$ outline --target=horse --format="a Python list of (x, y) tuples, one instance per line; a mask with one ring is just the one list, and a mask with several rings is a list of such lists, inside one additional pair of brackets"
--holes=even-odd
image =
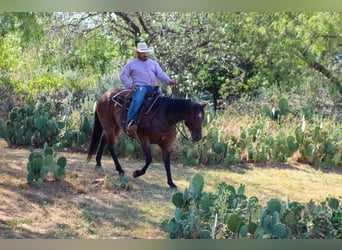
[[(134, 178), (144, 175), (152, 161), (151, 144), (156, 144), (161, 148), (164, 165), (167, 177), (167, 182), (171, 189), (178, 189), (172, 179), (170, 162), (170, 158), (172, 151), (172, 145), (177, 134), (176, 128), (176, 124), (183, 121), (191, 132), (191, 137), (193, 141), (199, 141), (202, 137), (202, 125), (205, 113), (204, 108), (205, 104), (200, 104), (189, 99), (175, 98), (159, 95), (154, 98), (153, 105), (147, 112), (141, 114), (142, 106), (140, 112), (138, 124), (138, 128), (134, 137), (139, 142), (145, 157), (145, 165), (140, 169), (133, 171)], [(131, 90), (120, 88), (114, 88), (109, 90), (100, 97), (96, 104), (94, 118), (94, 124), (89, 147), (87, 160), (90, 161), (92, 156), (96, 153), (96, 164), (95, 169), (102, 169), (101, 160), (104, 148), (106, 144), (116, 168), (120, 176), (124, 176), (125, 172), (121, 166), (115, 151), (115, 138), (121, 131), (125, 131), (125, 120), (127, 113), (126, 105), (121, 104), (115, 100), (115, 97), (122, 97), (126, 92)]]

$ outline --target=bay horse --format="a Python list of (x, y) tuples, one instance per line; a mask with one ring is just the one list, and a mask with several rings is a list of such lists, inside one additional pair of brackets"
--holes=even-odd
[[(162, 151), (162, 156), (166, 172), (168, 185), (173, 189), (178, 189), (172, 179), (171, 173), (170, 158), (172, 151), (172, 145), (175, 139), (177, 133), (176, 128), (177, 123), (183, 121), (191, 132), (192, 141), (199, 141), (202, 137), (202, 124), (204, 117), (204, 105), (199, 104), (188, 99), (175, 99), (164, 96), (159, 96), (155, 100), (154, 106), (150, 108), (149, 112), (140, 116), (140, 119), (135, 137), (139, 142), (145, 156), (145, 164), (142, 169), (133, 171), (134, 178), (144, 175), (149, 166), (152, 162), (151, 144), (159, 145)], [(116, 170), (119, 172), (119, 176), (124, 176), (125, 173), (120, 164), (115, 151), (115, 137), (124, 129), (126, 109), (125, 106), (113, 101), (113, 97), (122, 95), (121, 93), (131, 90), (120, 88), (112, 88), (105, 93), (97, 100), (94, 117), (94, 125), (87, 157), (88, 163), (91, 159), (92, 155), (96, 153), (96, 169), (102, 169), (101, 160), (104, 148), (106, 144), (114, 162)]]

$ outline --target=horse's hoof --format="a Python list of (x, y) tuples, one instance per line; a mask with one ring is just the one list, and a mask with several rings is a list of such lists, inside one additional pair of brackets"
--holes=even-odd
[(174, 191), (177, 191), (178, 189), (179, 188), (175, 185), (170, 185), (170, 189)]
[(103, 172), (104, 171), (102, 167), (103, 166), (96, 165), (95, 168), (96, 172), (97, 171)]
[(145, 174), (146, 173), (140, 170), (137, 170), (133, 172), (133, 177), (136, 178), (141, 176)]
[(138, 172), (137, 174), (137, 170), (133, 172), (133, 177), (135, 178), (139, 177)]
[(120, 177), (124, 177), (125, 176), (125, 172), (123, 171), (124, 172), (120, 172), (119, 175)]

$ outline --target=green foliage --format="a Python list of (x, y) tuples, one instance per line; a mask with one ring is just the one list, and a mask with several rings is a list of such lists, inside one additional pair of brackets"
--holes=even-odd
[(271, 111), (268, 106), (264, 106), (263, 109), (263, 113), (274, 120), (279, 121), (281, 120), (281, 117), (286, 116), (289, 112), (289, 104), (286, 98), (280, 98), (278, 104), (278, 109), (277, 109), (274, 107), (273, 106)]
[(190, 194), (194, 200), (199, 200), (201, 198), (202, 190), (203, 192), (204, 181), (202, 176), (197, 174), (197, 175), (194, 176), (190, 183), (190, 188), (189, 190)]
[[(333, 197), (329, 197), (318, 206), (312, 200), (305, 206), (297, 202), (292, 202), (286, 203), (277, 198), (271, 198), (263, 208), (258, 203), (258, 199), (254, 197), (247, 198), (245, 194), (245, 186), (241, 184), (237, 190), (231, 185), (221, 182), (218, 186), (216, 194), (209, 193), (205, 192), (200, 188), (196, 190), (201, 192), (191, 192), (191, 189), (186, 189), (183, 193), (179, 192), (175, 193), (172, 197), (172, 202), (176, 207), (172, 218), (164, 220), (160, 225), (163, 231), (168, 232), (171, 239), (187, 238), (188, 239), (205, 239), (209, 238), (216, 239), (239, 239), (243, 238), (258, 239), (342, 239), (342, 209), (339, 205), (339, 200)], [(190, 182), (190, 187), (198, 182), (202, 183), (203, 179), (200, 175), (195, 175)]]
[[(273, 160), (284, 162), (298, 154), (300, 160), (321, 168), (341, 167), (341, 127), (338, 123), (320, 126), (316, 119), (318, 112), (322, 112), (321, 118), (333, 120), (333, 115), (340, 116), (341, 90), (339, 38), (341, 31), (341, 13), (195, 13), (139, 13), (110, 12), (106, 13), (0, 13), (0, 83), (1, 91), (0, 136), (5, 138), (10, 145), (32, 145), (41, 146), (45, 141), (59, 149), (69, 148), (83, 150), (89, 140), (92, 123), (92, 104), (106, 89), (123, 85), (116, 76), (126, 61), (133, 56), (131, 48), (138, 37), (147, 40), (156, 50), (150, 57), (157, 59), (168, 74), (178, 82), (177, 87), (180, 93), (188, 97), (206, 98), (211, 103), (212, 113), (208, 110), (205, 122), (205, 135), (200, 144), (181, 143), (180, 162), (189, 165), (208, 164), (220, 164), (226, 166), (248, 162), (258, 163)], [(248, 109), (257, 108), (256, 113), (272, 118), (259, 117), (248, 124), (242, 124), (239, 133), (227, 133), (224, 121), (233, 117), (229, 110), (221, 115), (219, 109), (229, 109), (238, 100), (247, 100), (236, 111), (241, 116), (249, 115)], [(56, 110), (25, 121), (19, 119), (19, 113), (13, 113), (5, 117), (17, 102), (20, 108), (37, 101), (53, 103)], [(124, 136), (119, 136), (117, 149), (120, 156), (139, 157), (143, 155), (139, 145)], [(299, 116), (309, 123), (303, 131), (298, 120)], [(109, 38), (107, 30), (116, 30)], [(153, 156), (158, 156), (158, 149), (153, 149)], [(60, 130), (60, 122), (65, 124)]]
[(181, 208), (182, 207), (184, 203), (183, 194), (180, 192), (175, 193), (172, 197), (172, 202), (177, 208)]
[(62, 87), (64, 83), (60, 77), (56, 77), (50, 74), (45, 74), (39, 77), (40, 78), (31, 79), (29, 80), (18, 84), (18, 88), (19, 92), (23, 93), (24, 95), (25, 100), (30, 103), (35, 101), (35, 97), (36, 98), (44, 93), (48, 93), (52, 92), (52, 93), (56, 91)]
[(48, 173), (52, 173), (54, 180), (58, 181), (62, 180), (65, 176), (65, 167), (67, 163), (67, 159), (62, 156), (57, 159), (57, 157), (52, 147), (48, 147), (46, 142), (43, 149), (39, 152), (35, 152), (31, 147), (31, 152), (29, 156), (29, 160), (27, 164), (27, 183), (32, 184), (41, 185), (46, 179)]
[(106, 174), (104, 181), (104, 185), (108, 188), (118, 188), (123, 189), (128, 191), (132, 188), (130, 184), (129, 185), (129, 180), (127, 176), (120, 176), (117, 178), (116, 179), (111, 177), (107, 175)]
[(14, 107), (8, 115), (7, 120), (3, 119), (0, 119), (0, 137), (4, 138), (9, 145), (42, 147), (45, 142), (57, 149), (71, 148), (75, 150), (79, 150), (86, 146), (90, 139), (92, 131), (92, 118), (87, 118), (94, 115), (84, 112), (75, 111), (70, 114), (69, 105), (62, 106), (64, 113), (62, 114), (56, 109), (60, 108), (50, 102), (42, 103), (38, 102), (34, 105), (25, 104), (23, 107)]
[[(210, 239), (210, 229), (208, 223), (210, 212), (209, 208), (212, 206), (214, 197), (212, 194), (208, 194), (202, 191), (204, 183), (202, 175), (195, 175), (190, 182), (190, 187), (186, 189), (183, 193), (179, 192), (175, 193), (172, 197), (172, 201), (176, 208), (174, 212), (174, 216), (172, 219), (163, 221), (160, 227), (166, 232), (168, 232), (171, 239), (182, 238), (191, 239), (189, 238), (206, 239)], [(201, 221), (200, 218), (204, 218), (205, 221)]]
[(282, 223), (281, 224), (281, 219), (283, 216), (285, 210), (285, 206), (279, 199), (273, 198), (267, 202), (267, 207), (261, 212), (260, 219), (259, 238), (262, 231), (264, 233), (262, 237), (264, 238), (268, 238), (283, 239), (289, 238), (292, 233), (291, 229), (286, 225)]
[(329, 197), (323, 202), (319, 205), (317, 205), (311, 200), (309, 204), (309, 209), (306, 214), (307, 218), (306, 219), (311, 221), (310, 228), (306, 234), (306, 237), (310, 238), (333, 239), (342, 239), (342, 230), (341, 226), (342, 222), (342, 209), (339, 205), (339, 201), (333, 197)]
[[(259, 114), (249, 114), (247, 122), (239, 122), (240, 129), (238, 134), (231, 135), (227, 123), (235, 126), (235, 124), (226, 121), (230, 119), (242, 119), (248, 116), (243, 116), (240, 114), (231, 114), (230, 110), (216, 116), (214, 120), (204, 126), (204, 132), (205, 136), (200, 144), (190, 144), (182, 142), (182, 154), (179, 160), (185, 164), (191, 165), (206, 164), (206, 165), (217, 164), (228, 167), (233, 165), (247, 163), (257, 163), (271, 161), (287, 162), (294, 156), (298, 157), (299, 161), (308, 163), (320, 168), (334, 168), (342, 166), (341, 153), (341, 145), (342, 137), (340, 124), (328, 118), (324, 119), (320, 114), (311, 114), (312, 121), (308, 121), (302, 114), (300, 109), (290, 108), (290, 103), (284, 98), (280, 98), (279, 102), (278, 117), (276, 120), (272, 115), (266, 117)], [(260, 112), (259, 108), (255, 108), (255, 112)]]
[[(333, 81), (329, 74), (325, 75), (314, 67), (313, 61), (331, 66), (329, 56), (325, 55), (317, 60), (320, 51), (326, 49), (331, 56), (338, 54), (338, 38), (320, 39), (316, 39), (319, 33), (314, 28), (314, 23), (321, 28), (323, 33), (330, 32), (337, 34), (341, 33), (341, 28), (338, 24), (341, 20), (341, 14), (314, 13), (303, 13), (299, 14), (287, 13), (198, 13), (194, 14), (186, 13), (172, 13), (161, 16), (154, 16), (166, 27), (175, 32), (168, 32), (171, 43), (164, 39), (157, 40), (158, 44), (165, 48), (164, 52), (159, 55), (166, 61), (165, 65), (171, 65), (173, 72), (177, 72), (184, 85), (180, 90), (189, 95), (193, 96), (195, 92), (209, 92), (212, 96), (214, 109), (218, 108), (220, 99), (232, 100), (240, 97), (245, 93), (250, 96), (254, 95), (260, 87), (273, 85), (286, 88), (302, 84), (313, 79), (320, 81), (322, 75), (326, 76), (327, 80), (332, 80), (336, 89), (338, 89), (338, 81)], [(178, 36), (186, 30), (191, 31), (191, 36)], [(185, 48), (192, 48), (190, 52), (184, 54)], [(334, 71), (338, 75), (336, 69), (329, 67), (330, 72)], [(170, 58), (168, 50), (172, 52), (174, 56)], [(308, 57), (301, 54), (306, 50)], [(174, 49), (176, 43), (179, 50)], [(325, 25), (327, 30), (323, 32)], [(192, 25), (189, 28), (186, 24)]]
[(307, 227), (306, 223), (301, 220), (303, 220), (302, 215), (305, 208), (304, 206), (297, 202), (292, 202), (288, 204), (288, 208), (285, 209), (281, 218), (281, 222), (286, 225), (288, 226), (291, 231), (292, 235), (297, 235), (298, 238), (299, 236), (307, 231)]
[(223, 238), (235, 238), (246, 237), (248, 233), (254, 233), (255, 227), (255, 223), (253, 222), (256, 217), (256, 213), (260, 208), (258, 204), (258, 199), (255, 197), (247, 198), (245, 194), (245, 186), (241, 184), (237, 190), (231, 185), (222, 182), (218, 184), (217, 199), (215, 199), (213, 208), (211, 210), (214, 217), (217, 218), (212, 228), (213, 237), (218, 239)]
[[(258, 208), (257, 199), (254, 197), (248, 200), (245, 195), (245, 187), (241, 184), (237, 191), (233, 186), (222, 183), (219, 184), (219, 190), (217, 194), (203, 192), (203, 186), (204, 184), (202, 175), (195, 175), (190, 182), (190, 189), (186, 189), (184, 193), (178, 192), (172, 196), (172, 202), (176, 208), (173, 219), (163, 221), (161, 226), (164, 231), (168, 232), (171, 238), (209, 238), (236, 237), (240, 234), (240, 229), (243, 233), (245, 230), (250, 231), (254, 230), (251, 219)], [(246, 214), (250, 215), (246, 218)]]
[[(341, 87), (339, 73), (340, 63), (338, 59), (339, 51), (339, 35), (341, 31), (341, 14), (337, 12), (295, 13), (233, 13), (227, 12), (213, 13), (179, 12), (161, 13), (146, 12), (82, 13), (1, 13), (0, 18), (1, 49), (0, 62), (0, 70), (5, 72), (10, 71), (16, 79), (52, 80), (57, 72), (64, 73), (69, 70), (80, 73), (85, 79), (119, 70), (129, 57), (132, 57), (131, 48), (138, 37), (147, 40), (151, 46), (156, 47), (153, 57), (157, 58), (169, 74), (181, 82), (179, 86), (181, 92), (189, 96), (200, 96), (205, 92), (210, 94), (216, 109), (219, 105), (220, 98), (232, 100), (241, 97), (244, 93), (249, 96), (258, 95), (260, 87), (269, 87), (273, 85), (283, 88), (288, 88), (313, 82), (330, 83), (331, 92), (339, 92)], [(108, 30), (116, 30), (108, 36)], [(185, 36), (180, 34), (190, 34)]]
[(267, 202), (267, 209), (268, 213), (273, 214), (271, 213), (276, 212), (280, 213), (282, 209), (282, 204), (280, 200), (275, 198), (273, 198)]
[(61, 141), (55, 146), (61, 149), (65, 147), (75, 149), (73, 150), (81, 149), (87, 145), (90, 139), (92, 132), (92, 123), (93, 121), (89, 119), (87, 113), (83, 112), (74, 111), (69, 115), (65, 116), (66, 129), (65, 129), (63, 134), (62, 132)]
[(198, 152), (195, 147), (185, 143), (185, 144), (182, 149), (182, 154), (179, 160), (180, 162), (185, 164), (194, 166), (199, 164), (200, 161)]
[(35, 106), (26, 104), (22, 107), (14, 107), (9, 114), (6, 123), (3, 119), (0, 123), (0, 136), (4, 138), (10, 145), (15, 145), (22, 146), (33, 145), (38, 147), (42, 146), (46, 141), (50, 146), (59, 141), (59, 135), (60, 131), (65, 125), (64, 123), (57, 120), (51, 103), (37, 103)]
[(302, 156), (302, 160), (307, 162), (315, 166), (322, 168), (327, 168), (342, 167), (342, 160), (341, 137), (342, 139), (341, 126), (336, 124), (336, 127), (331, 127), (327, 124), (323, 124), (323, 122), (319, 125), (308, 126), (303, 130), (303, 135), (305, 139), (300, 146), (299, 150)]

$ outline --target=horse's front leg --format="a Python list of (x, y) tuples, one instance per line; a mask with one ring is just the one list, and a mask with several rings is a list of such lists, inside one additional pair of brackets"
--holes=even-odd
[(119, 176), (124, 176), (125, 174), (125, 173), (121, 166), (119, 162), (115, 151), (114, 146), (113, 144), (108, 143), (107, 145), (108, 149), (111, 154), (113, 160), (115, 164), (116, 169), (119, 173)]
[(172, 179), (171, 170), (170, 158), (171, 154), (171, 147), (161, 147), (162, 149), (162, 153), (163, 157), (164, 165), (166, 171), (167, 177), (167, 182), (171, 189), (177, 189), (177, 187), (174, 183)]
[(141, 141), (141, 146), (145, 155), (145, 164), (143, 168), (139, 170), (134, 171), (133, 173), (133, 177), (136, 178), (142, 175), (144, 175), (147, 169), (152, 162), (152, 155), (151, 151), (150, 144), (146, 142), (147, 143), (145, 143)]

